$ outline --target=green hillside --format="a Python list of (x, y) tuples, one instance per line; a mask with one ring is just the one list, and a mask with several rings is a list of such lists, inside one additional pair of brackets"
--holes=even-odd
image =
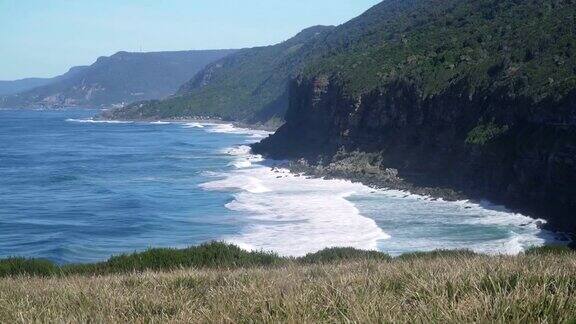
[(0, 98), (0, 106), (11, 108), (44, 107), (106, 107), (131, 103), (137, 101), (163, 98), (175, 93), (180, 85), (188, 80), (207, 65), (234, 52), (234, 50), (211, 50), (207, 51), (193, 51), (136, 53), (120, 52), (108, 57), (100, 57), (93, 65), (73, 68), (66, 74), (49, 80), (47, 84), (8, 96)]
[(317, 26), (305, 30), (289, 40), (276, 45), (241, 50), (234, 54), (210, 65), (181, 87), (176, 96), (162, 101), (140, 102), (129, 107), (112, 112), (108, 117), (121, 119), (142, 118), (167, 118), (205, 116), (252, 122), (263, 121), (282, 118), (288, 103), (287, 85), (289, 80), (296, 76), (303, 68), (307, 45), (324, 37), (333, 27)]
[(356, 95), (370, 91), (394, 80), (408, 81), (417, 85), (424, 97), (434, 95), (461, 81), (465, 82), (471, 95), (480, 89), (504, 87), (508, 88), (510, 96), (528, 96), (537, 100), (550, 96), (562, 96), (576, 87), (576, 26), (575, 21), (576, 7), (571, 0), (540, 1), (488, 0), (463, 1), (459, 0), (400, 1), (390, 0), (381, 3), (359, 17), (336, 29), (324, 41), (315, 43), (314, 53), (331, 53), (308, 66), (306, 75), (325, 75), (338, 76), (350, 94)]

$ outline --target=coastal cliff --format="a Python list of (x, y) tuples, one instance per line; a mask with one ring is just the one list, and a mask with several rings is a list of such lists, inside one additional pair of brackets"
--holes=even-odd
[(292, 159), (292, 169), (320, 176), (348, 178), (376, 186), (402, 189), (435, 197), (487, 199), (534, 217), (548, 220), (550, 228), (576, 233), (576, 68), (575, 5), (569, 0), (541, 1), (486, 0), (478, 1), (443, 0), (419, 1), (386, 0), (347, 23), (337, 27), (320, 42), (316, 42), (306, 68), (289, 85), (289, 104), (285, 124), (270, 138), (254, 146), (254, 151), (271, 157)]
[(576, 92), (572, 92), (558, 100), (548, 98), (538, 101), (524, 97), (510, 96), (510, 89), (498, 88), (472, 93), (465, 82), (460, 82), (433, 96), (423, 96), (416, 86), (405, 80), (397, 80), (380, 89), (356, 97), (347, 95), (337, 78), (320, 76), (294, 80), (291, 85), (290, 107), (286, 117), (287, 122), (276, 134), (253, 147), (255, 152), (272, 157), (299, 160), (298, 166), (312, 166), (316, 175), (348, 178), (375, 185), (411, 190), (417, 192), (456, 199), (464, 197), (487, 199), (533, 216), (546, 219), (552, 228), (576, 233), (576, 186), (576, 114), (574, 108), (576, 101)]

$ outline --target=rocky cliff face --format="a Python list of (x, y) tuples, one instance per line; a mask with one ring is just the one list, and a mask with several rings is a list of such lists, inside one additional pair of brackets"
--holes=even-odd
[(450, 188), (473, 198), (485, 198), (533, 216), (547, 219), (553, 228), (576, 233), (576, 135), (576, 91), (562, 98), (535, 101), (511, 95), (507, 89), (494, 89), (473, 93), (463, 81), (436, 95), (425, 98), (410, 82), (397, 80), (378, 90), (353, 98), (346, 95), (336, 78), (321, 76), (310, 79), (299, 79), (292, 82), (290, 101), (286, 124), (273, 136), (254, 147), (254, 151), (276, 158), (305, 159), (307, 163), (321, 165), (321, 170), (332, 170), (323, 174), (354, 178), (371, 184), (371, 179), (384, 179), (378, 183), (388, 186), (399, 179), (409, 184), (406, 189), (428, 187)]

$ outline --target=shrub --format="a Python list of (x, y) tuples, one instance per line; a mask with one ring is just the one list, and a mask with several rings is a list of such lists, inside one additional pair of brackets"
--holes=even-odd
[(37, 259), (13, 258), (8, 258), (10, 259), (0, 260), (0, 277), (13, 276), (23, 275), (42, 276), (46, 276), (53, 275), (59, 272), (58, 266), (47, 260)]
[[(350, 248), (330, 248), (298, 258), (289, 258), (281, 257), (274, 253), (258, 251), (246, 251), (234, 245), (217, 242), (212, 242), (184, 249), (151, 249), (145, 252), (121, 255), (112, 257), (107, 261), (89, 264), (72, 264), (60, 266), (47, 260), (37, 259), (12, 258), (0, 261), (0, 278), (4, 277), (24, 275), (41, 277), (48, 276), (89, 275), (119, 274), (149, 271), (167, 271), (185, 268), (227, 269), (261, 267), (273, 267), (293, 263), (305, 265), (333, 263), (360, 260), (372, 260), (390, 262), (421, 259), (430, 260), (441, 258), (459, 260), (481, 256), (469, 250), (438, 250), (430, 252), (418, 252), (405, 254), (395, 258), (379, 251), (367, 251)], [(560, 246), (546, 246), (527, 250), (524, 255), (542, 255), (546, 254), (563, 255), (570, 255), (575, 252), (568, 247)]]
[(485, 145), (508, 131), (509, 127), (506, 125), (501, 126), (496, 124), (493, 120), (489, 124), (480, 124), (470, 131), (466, 140), (467, 144), (479, 145), (481, 146)]
[(330, 248), (314, 253), (309, 254), (303, 257), (297, 259), (298, 262), (306, 264), (328, 263), (335, 262), (351, 260), (361, 260), (365, 259), (376, 260), (389, 260), (392, 258), (388, 255), (377, 251), (368, 251), (360, 250), (352, 248)]
[(284, 261), (284, 259), (273, 253), (259, 252), (251, 252), (245, 251), (236, 246), (218, 242), (212, 242), (180, 250), (176, 249), (151, 249), (145, 252), (115, 256), (104, 262), (91, 265), (69, 265), (63, 267), (64, 273), (92, 273), (90, 274), (138, 272), (149, 270), (171, 270), (181, 268), (201, 268), (205, 267), (214, 268), (228, 268), (262, 266), (270, 266)]
[(424, 252), (419, 252), (407, 253), (402, 255), (397, 258), (403, 260), (416, 259), (423, 259), (446, 258), (465, 258), (477, 256), (479, 255), (474, 252), (469, 250), (434, 250), (436, 251)]
[(576, 252), (571, 248), (567, 246), (559, 245), (547, 245), (549, 246), (535, 247), (530, 248), (524, 252), (527, 255), (547, 255), (551, 254), (556, 255), (561, 255), (576, 254)]

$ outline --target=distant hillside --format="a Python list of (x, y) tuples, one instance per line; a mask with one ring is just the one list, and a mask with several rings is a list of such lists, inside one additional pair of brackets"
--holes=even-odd
[(221, 117), (220, 118), (253, 122), (282, 118), (287, 107), (288, 103), (287, 85), (289, 80), (296, 76), (302, 69), (307, 45), (323, 37), (335, 27), (327, 26), (317, 26), (305, 30), (294, 37), (277, 45), (240, 50), (236, 53), (210, 65), (181, 87), (176, 96), (163, 101), (157, 101), (138, 103), (123, 109), (112, 112), (108, 117), (121, 119), (144, 118), (165, 118), (199, 116)]
[(73, 107), (77, 106), (96, 107), (125, 104), (137, 101), (163, 98), (175, 93), (179, 86), (188, 80), (207, 65), (234, 52), (234, 50), (209, 50), (207, 51), (194, 51), (139, 53), (120, 52), (108, 57), (100, 57), (93, 65), (86, 67), (74, 68), (66, 74), (49, 81), (44, 85), (16, 94), (0, 98), (0, 106), (17, 108), (26, 107)]
[(24, 79), (10, 81), (0, 81), (0, 96), (5, 95), (9, 95), (14, 94), (32, 89), (38, 87), (43, 86), (51, 82), (53, 80), (50, 78), (28, 78)]
[(30, 90), (50, 84), (63, 81), (72, 77), (83, 71), (84, 69), (89, 68), (86, 66), (79, 66), (71, 68), (68, 72), (61, 75), (55, 77), (49, 78), (27, 78), (18, 80), (10, 81), (0, 81), (0, 96), (6, 96), (28, 91)]

